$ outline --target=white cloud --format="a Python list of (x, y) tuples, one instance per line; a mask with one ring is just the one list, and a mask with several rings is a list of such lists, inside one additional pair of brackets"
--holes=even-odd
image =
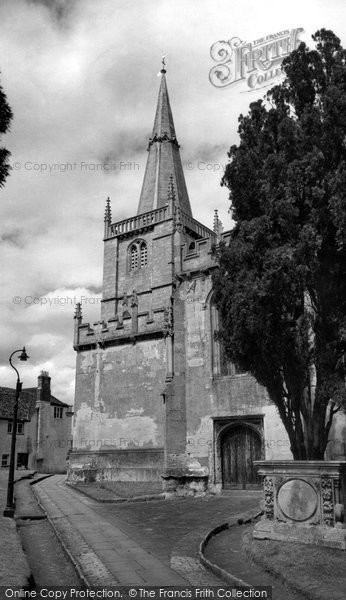
[[(237, 139), (237, 117), (254, 97), (236, 86), (218, 90), (209, 83), (208, 74), (213, 64), (209, 54), (210, 45), (219, 40), (239, 36), (249, 41), (280, 30), (300, 26), (305, 28), (305, 40), (319, 27), (331, 28), (342, 38), (340, 24), (345, 22), (346, 9), (342, 0), (290, 2), (284, 14), (273, 0), (264, 4), (249, 0), (241, 1), (171, 0), (121, 0), (45, 1), (3, 0), (0, 7), (2, 30), (0, 45), (1, 81), (14, 112), (13, 124), (4, 141), (16, 166), (1, 192), (2, 218), (2, 298), (1, 385), (13, 385), (13, 374), (7, 366), (7, 357), (14, 348), (27, 344), (31, 360), (21, 367), (25, 385), (34, 385), (41, 367), (51, 371), (53, 394), (69, 402), (73, 400), (74, 369), (72, 304), (45, 306), (13, 303), (13, 296), (51, 298), (93, 294), (101, 286), (103, 217), (105, 197), (111, 195), (114, 220), (120, 220), (136, 212), (145, 165), (147, 140), (151, 133), (159, 82), (156, 76), (163, 53), (167, 54), (168, 86), (183, 163), (192, 163), (193, 167), (185, 171), (194, 216), (208, 226), (212, 225), (214, 208), (218, 208), (225, 227), (230, 226), (228, 191), (219, 185), (228, 149)], [(110, 171), (94, 170), (89, 166), (111, 161), (118, 167)], [(88, 306), (92, 321), (99, 318), (98, 307)], [(132, 165), (129, 169), (120, 168), (120, 161)]]

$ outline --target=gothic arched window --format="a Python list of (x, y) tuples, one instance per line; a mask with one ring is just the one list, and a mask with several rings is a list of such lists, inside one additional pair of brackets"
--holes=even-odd
[(143, 241), (137, 241), (132, 243), (129, 249), (129, 271), (133, 271), (146, 266), (148, 261), (148, 255), (147, 244)]
[(221, 341), (215, 340), (215, 332), (219, 327), (219, 313), (212, 296), (210, 301), (211, 319), (212, 351), (213, 374), (223, 376), (232, 376), (246, 374), (246, 371), (244, 371), (235, 366), (228, 358), (226, 354), (225, 349)]

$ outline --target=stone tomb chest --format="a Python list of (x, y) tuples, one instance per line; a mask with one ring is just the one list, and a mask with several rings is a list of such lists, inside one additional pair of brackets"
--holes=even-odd
[(264, 503), (264, 514), (260, 522), (255, 526), (254, 537), (261, 539), (270, 539), (301, 542), (346, 549), (346, 532), (344, 519), (346, 500), (346, 462), (330, 461), (255, 461), (259, 475), (263, 475)]

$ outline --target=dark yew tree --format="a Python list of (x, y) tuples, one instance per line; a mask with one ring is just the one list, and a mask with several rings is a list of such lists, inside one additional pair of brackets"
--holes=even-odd
[[(0, 87), (0, 140), (2, 134), (4, 134), (8, 131), (12, 117), (12, 112), (10, 107), (7, 101), (7, 98), (1, 86)], [(11, 167), (10, 166), (8, 160), (10, 156), (10, 152), (4, 147), (0, 147), (0, 187), (3, 187), (5, 180), (9, 173)]]
[(252, 103), (248, 115), (239, 117), (240, 144), (231, 147), (222, 184), (229, 188), (235, 224), (229, 246), (222, 246), (216, 250), (221, 265), (214, 279), (215, 299), (220, 315), (220, 328), (218, 336), (230, 360), (253, 375), (267, 390), (270, 398), (277, 407), (289, 437), (294, 460), (323, 460), (334, 413), (345, 407), (346, 290), (346, 52), (333, 32), (322, 29), (313, 36), (317, 48), (311, 50), (303, 43), (282, 62), (286, 78), (282, 84), (271, 89), (265, 99)]

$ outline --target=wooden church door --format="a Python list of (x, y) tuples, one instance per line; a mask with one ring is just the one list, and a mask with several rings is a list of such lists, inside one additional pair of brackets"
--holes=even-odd
[(262, 447), (260, 435), (252, 428), (245, 424), (240, 423), (226, 430), (221, 440), (222, 474), (224, 488), (233, 488), (246, 489), (256, 488), (261, 486), (261, 479), (257, 474), (252, 461), (262, 459)]

